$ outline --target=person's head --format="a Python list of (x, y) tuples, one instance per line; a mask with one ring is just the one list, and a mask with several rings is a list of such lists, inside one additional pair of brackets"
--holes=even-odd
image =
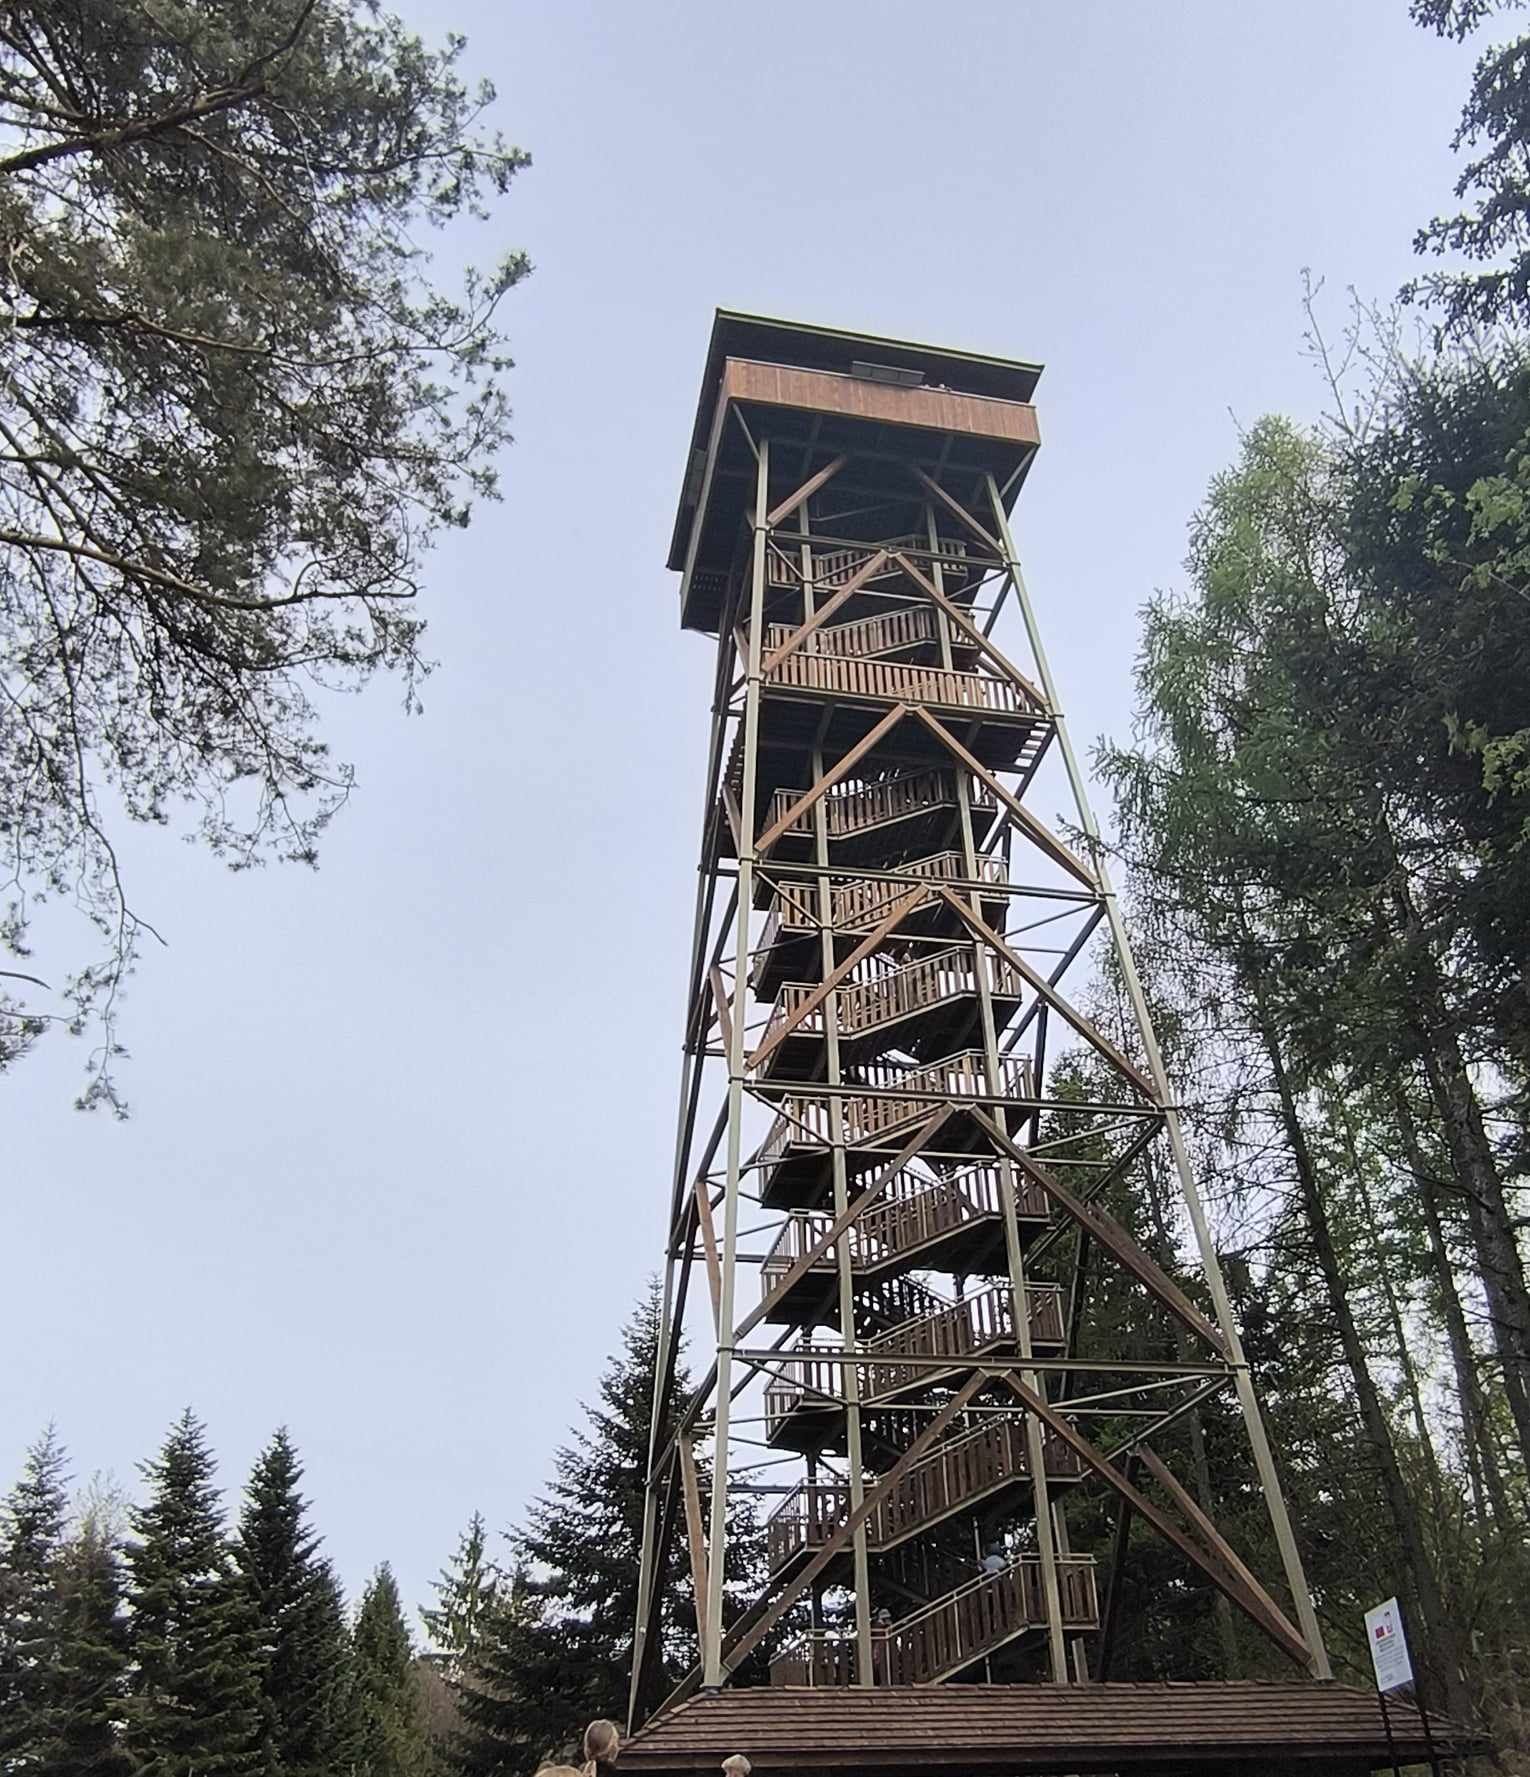
[(986, 1552), (988, 1556), (1003, 1558), (1004, 1554), (1004, 1548), (1002, 1543), (997, 1540), (991, 1540), (988, 1545)]
[(609, 1719), (597, 1719), (587, 1727), (583, 1740), (584, 1769), (589, 1777), (595, 1777), (599, 1771), (615, 1766), (620, 1750), (620, 1734), (617, 1725)]
[(721, 1768), (727, 1777), (750, 1777), (752, 1767), (748, 1758), (740, 1754), (735, 1754), (724, 1760)]

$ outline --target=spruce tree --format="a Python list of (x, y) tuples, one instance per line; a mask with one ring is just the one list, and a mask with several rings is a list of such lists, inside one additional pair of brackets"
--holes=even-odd
[(448, 1676), (455, 1676), (472, 1656), (482, 1619), (493, 1607), (503, 1578), (497, 1566), (487, 1557), (487, 1532), (482, 1513), (475, 1512), (461, 1535), (452, 1561), (434, 1584), (437, 1603), (420, 1611), (435, 1649), (445, 1657)]
[[(554, 1480), (512, 1543), (522, 1576), (501, 1591), (480, 1625), (479, 1644), (458, 1694), (466, 1726), (457, 1761), (464, 1772), (486, 1772), (571, 1745), (594, 1717), (625, 1718), (637, 1597), (655, 1365), (661, 1329), (660, 1293), (655, 1280), (623, 1329), (621, 1346), (600, 1381), (598, 1404), (586, 1407), (587, 1426), (555, 1455)], [(675, 1539), (666, 1570), (655, 1577), (662, 1602), (659, 1632), (661, 1681), (678, 1677), (696, 1659), (695, 1615), (682, 1539)], [(726, 1572), (730, 1590), (757, 1591), (760, 1537), (756, 1518), (741, 1499), (731, 1524)], [(677, 1378), (671, 1427), (689, 1387), (683, 1372)]]
[(286, 1428), (280, 1428), (257, 1460), (251, 1475), (233, 1553), (256, 1616), (261, 1654), (261, 1749), (264, 1769), (288, 1777), (315, 1777), (330, 1770), (344, 1726), (345, 1663), (349, 1655), (342, 1608), (329, 1564), (318, 1556), (319, 1535), (307, 1523), (308, 1504), (298, 1490), (303, 1470)]
[(22, 1475), (0, 1508), (0, 1769), (20, 1768), (32, 1759), (46, 1735), (49, 1611), (53, 1564), (61, 1542), (66, 1512), (66, 1456), (51, 1425), (28, 1451)]
[(122, 1575), (117, 1541), (107, 1516), (98, 1509), (88, 1512), (54, 1559), (50, 1619), (46, 1733), (28, 1770), (38, 1777), (129, 1777), (133, 1769), (119, 1737), (129, 1669), (129, 1628), (123, 1609)]
[(356, 1703), (361, 1746), (359, 1768), (371, 1777), (418, 1777), (432, 1769), (410, 1634), (403, 1615), (397, 1584), (387, 1563), (379, 1566), (361, 1601), (352, 1635)]
[(254, 1612), (226, 1541), (205, 1429), (188, 1408), (174, 1425), (157, 1459), (141, 1466), (150, 1494), (148, 1502), (131, 1514), (135, 1538), (127, 1548), (135, 1666), (126, 1707), (126, 1743), (137, 1777), (233, 1777), (259, 1768), (260, 1659)]

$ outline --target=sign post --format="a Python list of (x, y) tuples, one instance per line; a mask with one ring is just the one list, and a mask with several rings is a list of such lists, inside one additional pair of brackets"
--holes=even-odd
[(1401, 1777), (1392, 1732), (1388, 1707), (1388, 1693), (1411, 1689), (1418, 1710), (1432, 1769), (1438, 1774), (1438, 1758), (1434, 1751), (1431, 1729), (1414, 1673), (1400, 1604), (1395, 1596), (1365, 1613), (1366, 1636), (1374, 1670), (1388, 1748), (1394, 1772)]

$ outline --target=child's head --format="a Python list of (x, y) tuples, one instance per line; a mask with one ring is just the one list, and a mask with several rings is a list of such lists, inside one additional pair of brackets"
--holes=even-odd
[(620, 1750), (620, 1733), (616, 1723), (607, 1719), (597, 1719), (587, 1727), (583, 1740), (584, 1769), (588, 1777), (594, 1777), (599, 1770), (615, 1766)]

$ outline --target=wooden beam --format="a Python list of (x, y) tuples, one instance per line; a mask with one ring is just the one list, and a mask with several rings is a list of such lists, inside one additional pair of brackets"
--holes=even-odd
[(748, 1333), (764, 1318), (769, 1306), (769, 1298), (783, 1293), (796, 1285), (881, 1194), (908, 1162), (917, 1155), (954, 1113), (955, 1107), (947, 1102), (926, 1120), (883, 1170), (832, 1223), (812, 1248), (797, 1259), (775, 1287), (741, 1322), (734, 1333), (734, 1345), (740, 1345)]
[(843, 962), (838, 964), (748, 1058), (747, 1066), (757, 1070), (762, 1063), (791, 1032), (816, 1010), (865, 957), (872, 953), (887, 935), (905, 916), (930, 899), (931, 891), (929, 885), (919, 885), (898, 899), (880, 921)]
[(1228, 1356), (1221, 1334), (1122, 1226), (1095, 1205), (1083, 1201), (1037, 1166), (1033, 1159), (1006, 1134), (988, 1112), (973, 1106), (969, 1113), (1001, 1151), (1048, 1195), (1076, 1224), (1110, 1254), (1178, 1319), (1223, 1358)]
[(706, 1638), (707, 1568), (706, 1546), (703, 1533), (699, 1486), (692, 1441), (688, 1436), (680, 1440), (678, 1454), (687, 1529), (693, 1594), (699, 1644), (704, 1648)]
[(715, 1331), (720, 1332), (721, 1288), (721, 1270), (709, 1187), (703, 1174), (698, 1174), (694, 1182), (694, 1193), (697, 1219), (702, 1238)]
[(725, 779), (722, 786), (724, 809), (734, 838), (736, 854), (742, 856), (746, 848), (743, 830), (742, 815), (737, 795), (732, 786)]
[(1160, 1103), (1154, 1083), (1135, 1066), (1116, 1045), (1071, 1005), (1054, 987), (1006, 943), (958, 893), (938, 884), (935, 892), (952, 906), (961, 920), (1019, 973), (1042, 999), (1061, 1016), (1107, 1060), (1121, 1071), (1136, 1089), (1152, 1104)]
[(1300, 1639), (1300, 1631), (1285, 1615), (1278, 1604), (1243, 1561), (1208, 1514), (1150, 1446), (1143, 1444), (1137, 1453), (1144, 1465), (1201, 1533), (1213, 1554), (1221, 1559), (1238, 1579), (1262, 1600), (1270, 1611), (1284, 1622), (1290, 1636)]
[(1091, 869), (1026, 809), (1021, 803), (937, 718), (921, 705), (912, 705), (909, 711), (926, 726), (969, 771), (987, 786), (1006, 807), (1022, 830), (1041, 851), (1087, 887), (1098, 893), (1100, 884)]
[(905, 571), (963, 632), (978, 650), (1033, 699), (1039, 712), (1049, 713), (1045, 697), (1041, 690), (991, 642), (952, 601), (903, 554), (895, 553), (893, 558)]
[(1006, 1372), (1001, 1379), (1032, 1413), (1066, 1444), (1138, 1514), (1198, 1568), (1267, 1635), (1304, 1669), (1308, 1666), (1311, 1656), (1304, 1640), (1294, 1633), (1279, 1612), (1272, 1616), (1257, 1595), (1249, 1592), (1242, 1582), (1210, 1556), (1151, 1500), (1142, 1494), (1102, 1452), (1013, 1372)]
[(755, 850), (763, 854), (810, 809), (909, 713), (909, 705), (897, 703), (809, 790), (793, 804), (756, 840)]
[(792, 494), (768, 513), (765, 521), (767, 528), (773, 528), (793, 513), (834, 477), (845, 465), (849, 459), (842, 454), (813, 475)]
[(709, 986), (724, 1049), (731, 1054), (732, 1042), (732, 1020), (729, 1000), (719, 967), (714, 963), (709, 970), (708, 977)]
[(762, 662), (761, 677), (768, 677), (867, 582), (889, 559), (886, 549), (879, 549), (850, 578)]
[(1002, 543), (944, 489), (915, 465), (913, 472), (926, 489), (938, 499), (955, 517), (992, 550), (995, 556), (1003, 560), (1006, 554)]

